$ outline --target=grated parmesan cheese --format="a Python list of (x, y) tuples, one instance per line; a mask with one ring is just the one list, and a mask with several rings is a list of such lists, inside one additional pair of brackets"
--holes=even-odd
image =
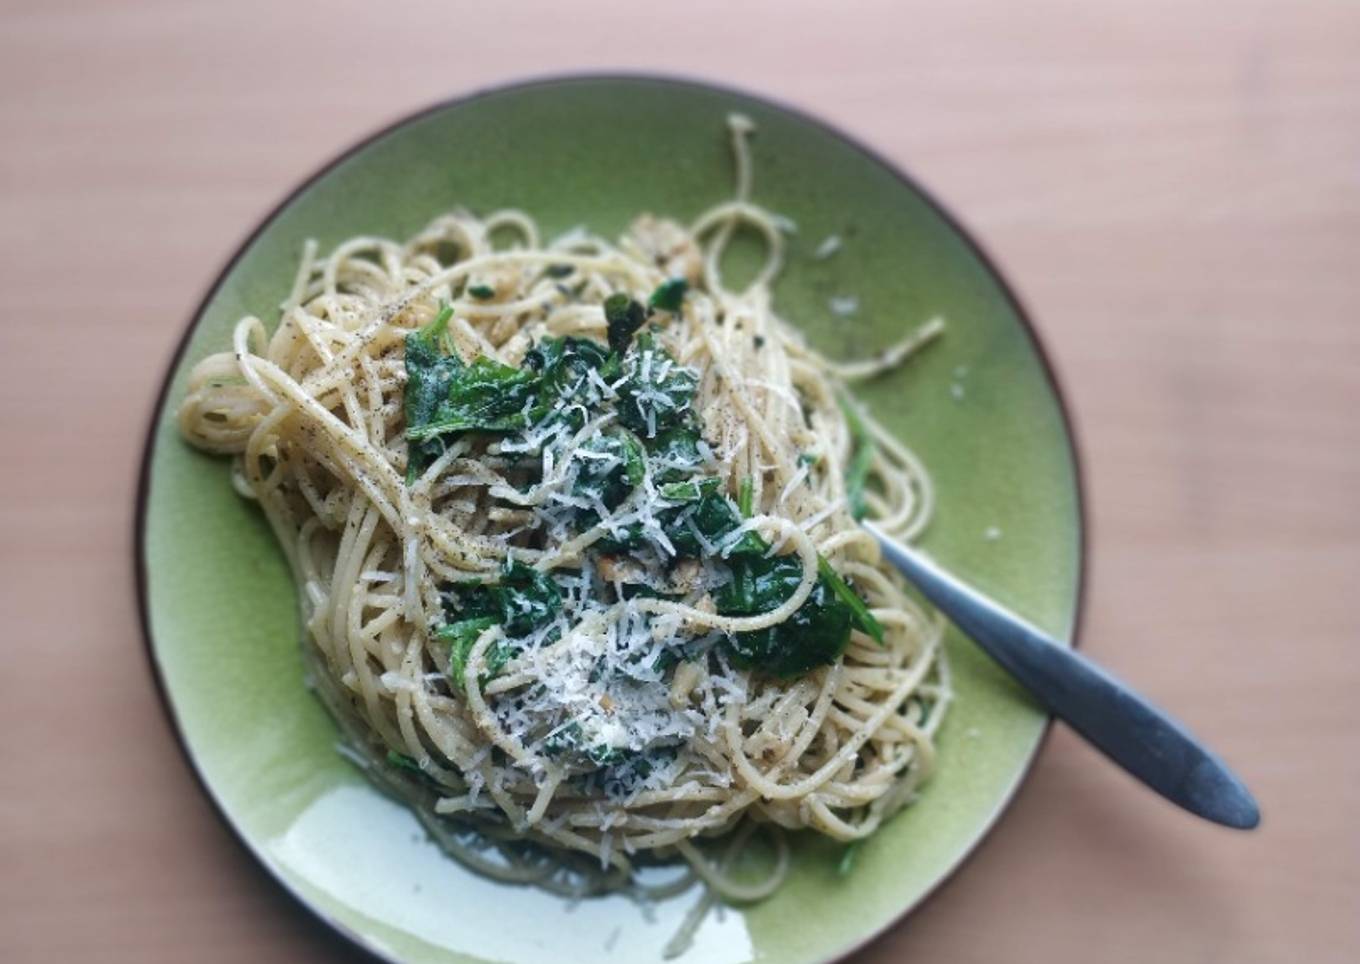
[(833, 234), (826, 237), (818, 246), (812, 255), (815, 260), (827, 260), (841, 250), (842, 246), (842, 241), (839, 235)]
[(832, 313), (840, 317), (848, 317), (856, 314), (859, 309), (859, 299), (852, 295), (831, 297), (828, 301), (828, 306)]

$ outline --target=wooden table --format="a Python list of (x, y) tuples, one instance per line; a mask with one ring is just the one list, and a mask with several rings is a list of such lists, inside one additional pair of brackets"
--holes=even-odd
[(937, 897), (858, 958), (862, 961), (1352, 961), (1360, 958), (1360, 127), (1360, 10), (1348, 2), (1094, 4), (982, 0), (911, 12), (898, 2), (848, 3), (837, 13), (811, 4), (691, 1), (668, 10), (646, 3), (44, 3), (7, 1), (0, 12), (0, 430), (3, 441), (4, 664), (0, 682), (0, 960), (27, 961), (303, 961), (354, 957), (280, 895), (219, 824), (182, 762), (153, 692), (136, 617), (131, 564), (133, 485), (154, 390), (191, 307), (242, 236), (289, 187), (339, 149), (406, 110), (503, 79), (568, 69), (647, 68), (711, 77), (790, 100), (833, 118), (911, 168), (985, 238), (1038, 318), (1076, 411), (1093, 524), (1085, 649), (1177, 711), (1243, 771), (1264, 805), (1264, 828), (1251, 836), (1217, 830), (1170, 809), (1059, 730), (1000, 828)]

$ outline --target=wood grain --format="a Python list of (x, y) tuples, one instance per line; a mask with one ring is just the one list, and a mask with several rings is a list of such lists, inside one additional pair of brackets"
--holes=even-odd
[(697, 0), (673, 7), (628, 3), (8, 3), (0, 10), (0, 413), (5, 634), (0, 729), (0, 959), (7, 961), (304, 961), (353, 957), (279, 894), (219, 826), (179, 758), (148, 680), (131, 588), (132, 496), (144, 427), (162, 370), (192, 306), (240, 237), (304, 174), (360, 136), (414, 107), (511, 77), (569, 69), (646, 68), (706, 76), (769, 93), (833, 118), (911, 168), (985, 238), (1038, 318), (1078, 416), (1093, 527), (1085, 649), (1173, 708), (1238, 766), (1261, 797), (1266, 823), (1250, 837), (1203, 826), (1137, 789), (1067, 733), (1056, 732), (1010, 814), (967, 866), (915, 915), (862, 953), (858, 960), (1343, 962), (1360, 958), (1360, 608), (1360, 316), (1360, 10), (1350, 3), (1012, 3), (984, 0), (914, 9), (888, 0), (840, 5)]

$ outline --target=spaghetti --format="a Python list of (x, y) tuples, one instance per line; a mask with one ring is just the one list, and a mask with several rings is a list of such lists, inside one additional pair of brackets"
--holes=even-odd
[[(772, 310), (771, 285), (783, 265), (781, 223), (751, 201), (750, 122), (731, 117), (738, 190), (688, 227), (643, 214), (616, 245), (579, 228), (545, 243), (529, 216), (507, 209), (480, 219), (461, 209), (438, 218), (408, 242), (353, 237), (322, 258), (311, 241), (273, 334), (254, 316), (237, 323), (232, 349), (197, 364), (178, 417), (184, 436), (200, 449), (234, 456), (233, 484), (266, 513), (298, 579), (313, 685), (346, 733), (345, 753), (407, 802), (447, 850), (483, 873), (578, 894), (632, 886), (637, 863), (680, 856), (691, 868), (652, 897), (703, 883), (692, 924), (715, 899), (754, 901), (775, 891), (788, 868), (782, 831), (809, 828), (843, 842), (863, 839), (911, 799), (934, 765), (933, 739), (951, 698), (940, 621), (917, 606), (854, 518), (866, 513), (897, 538), (912, 539), (929, 521), (932, 489), (917, 459), (855, 404), (843, 384), (897, 365), (942, 330), (932, 321), (872, 362), (838, 365), (820, 356)], [(739, 227), (764, 238), (767, 258), (750, 286), (729, 290), (720, 265)], [(758, 833), (772, 840), (774, 859), (758, 881), (732, 872), (738, 855)]]

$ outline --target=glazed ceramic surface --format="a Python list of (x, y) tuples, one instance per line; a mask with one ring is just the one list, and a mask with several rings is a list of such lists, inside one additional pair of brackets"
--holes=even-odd
[[(364, 946), (396, 961), (653, 961), (697, 894), (662, 903), (647, 913), (620, 896), (569, 903), (537, 891), (483, 880), (442, 855), (401, 805), (377, 792), (335, 751), (336, 729), (303, 683), (296, 598), (285, 561), (259, 511), (231, 490), (227, 462), (192, 451), (178, 437), (174, 415), (191, 365), (226, 346), (235, 320), (251, 312), (274, 324), (306, 237), (326, 248), (356, 233), (405, 238), (446, 209), (516, 207), (531, 213), (549, 235), (578, 224), (614, 236), (642, 210), (687, 220), (732, 194), (732, 166), (724, 117), (737, 110), (756, 121), (754, 201), (793, 220), (787, 267), (776, 289), (776, 308), (825, 353), (842, 358), (866, 356), (935, 314), (946, 318), (947, 335), (903, 369), (863, 386), (858, 395), (927, 465), (938, 485), (938, 509), (923, 543), (945, 565), (1062, 638), (1073, 631), (1081, 578), (1080, 494), (1068, 424), (1034, 335), (998, 275), (952, 221), (903, 176), (825, 125), (737, 92), (661, 79), (605, 77), (541, 81), (484, 93), (424, 112), (363, 143), (302, 187), (245, 243), (203, 305), (172, 369), (150, 438), (139, 523), (143, 601), (152, 660), (188, 756), (221, 814), (263, 865), (317, 914)], [(850, 874), (837, 873), (842, 847), (810, 836), (796, 840), (792, 879), (766, 903), (708, 916), (683, 962), (828, 960), (867, 940), (923, 898), (974, 847), (1003, 809), (1031, 762), (1047, 718), (968, 642), (952, 633), (947, 644), (958, 698), (939, 736), (939, 771), (915, 802), (859, 850)], [(731, 256), (734, 273), (755, 264), (757, 244), (744, 238)], [(831, 234), (843, 240), (838, 254), (818, 260), (813, 252)], [(831, 301), (857, 299), (853, 314), (835, 314)]]

